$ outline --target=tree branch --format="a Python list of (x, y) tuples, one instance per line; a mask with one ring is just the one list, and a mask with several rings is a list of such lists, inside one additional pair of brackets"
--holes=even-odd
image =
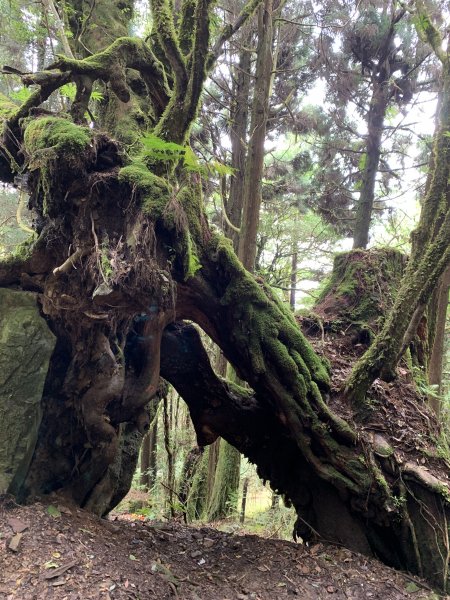
[(167, 104), (170, 95), (170, 91), (163, 68), (149, 47), (141, 39), (127, 38), (119, 38), (104, 50), (82, 60), (61, 56), (45, 71), (30, 74), (26, 73), (20, 75), (24, 86), (38, 85), (40, 86), (7, 121), (7, 126), (13, 130), (17, 127), (20, 119), (28, 116), (31, 108), (39, 106), (56, 90), (70, 81), (77, 83), (77, 97), (84, 106), (89, 99), (80, 87), (81, 80), (83, 89), (87, 81), (89, 89), (95, 80), (101, 79), (110, 83), (112, 89), (121, 101), (126, 102), (130, 100), (130, 92), (127, 86), (125, 68), (132, 68), (138, 70), (147, 86), (154, 107), (157, 114), (161, 114)]
[(185, 61), (181, 52), (177, 35), (175, 31), (173, 16), (173, 12), (171, 11), (167, 0), (151, 0), (152, 13), (155, 20), (155, 32), (173, 71), (175, 76), (176, 84), (181, 88), (185, 88), (187, 84), (188, 78)]
[(207, 64), (207, 71), (211, 70), (222, 51), (224, 45), (247, 21), (254, 13), (257, 8), (262, 2), (262, 0), (249, 0), (242, 10), (234, 24), (229, 24), (224, 27), (216, 42), (211, 50)]
[(449, 60), (447, 54), (443, 49), (443, 39), (439, 31), (432, 22), (429, 14), (423, 0), (415, 0), (416, 12), (416, 17), (415, 24), (417, 33), (421, 40), (430, 44), (434, 52), (443, 65)]

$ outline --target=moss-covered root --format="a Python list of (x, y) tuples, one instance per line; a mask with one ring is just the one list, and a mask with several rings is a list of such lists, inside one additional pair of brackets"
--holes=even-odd
[(93, 133), (87, 128), (76, 125), (69, 119), (53, 117), (42, 117), (30, 121), (25, 128), (23, 147), (28, 164), (28, 169), (34, 177), (38, 178), (34, 194), (40, 201), (34, 202), (34, 206), (44, 214), (52, 217), (57, 216), (68, 195), (68, 190), (71, 182), (85, 174), (87, 168), (95, 158), (95, 150), (93, 140)]

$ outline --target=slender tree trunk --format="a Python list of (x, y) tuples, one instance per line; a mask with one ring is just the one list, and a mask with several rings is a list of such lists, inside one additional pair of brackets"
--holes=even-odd
[[(226, 206), (227, 215), (233, 225), (239, 228), (241, 223), (246, 154), (247, 154), (247, 135), (251, 76), (250, 72), (251, 66), (251, 52), (248, 48), (251, 42), (251, 35), (246, 35), (243, 41), (243, 46), (240, 52), (238, 68), (235, 70), (233, 102), (230, 111), (231, 126), (230, 130), (231, 152), (231, 166), (235, 170), (230, 180), (230, 187), (229, 196)], [(225, 224), (225, 233), (233, 242), (233, 246), (237, 250), (239, 240), (237, 231)]]
[[(243, 212), (240, 221), (241, 226), (239, 235), (234, 237), (238, 255), (242, 263), (249, 271), (253, 271), (256, 254), (256, 238), (259, 225), (259, 216), (261, 201), (261, 182), (265, 154), (264, 149), (273, 66), (272, 49), (273, 39), (272, 0), (265, 0), (264, 6), (260, 8), (258, 16), (258, 39), (254, 94), (251, 112), (250, 137), (242, 182), (242, 177), (236, 181), (230, 199), (233, 203), (233, 209), (236, 213)], [(213, 490), (208, 509), (208, 517), (213, 520), (229, 514), (234, 510), (233, 504), (237, 501), (237, 493), (239, 482), (240, 454), (223, 439), (220, 443)], [(241, 135), (245, 132), (247, 117), (246, 113), (241, 113), (237, 123), (239, 128), (234, 139), (236, 160), (241, 169), (243, 160)], [(243, 102), (243, 94), (248, 92), (249, 81), (244, 76), (240, 90)], [(246, 67), (250, 58), (243, 54), (242, 59)]]
[(450, 139), (447, 134), (450, 127), (450, 62), (444, 64), (442, 99), (439, 112), (438, 127), (435, 134), (432, 163), (433, 172), (429, 179), (429, 185), (424, 200), (418, 226), (412, 234), (413, 250), (393, 308), (389, 313), (382, 329), (367, 352), (356, 364), (348, 381), (347, 394), (358, 403), (363, 402), (367, 390), (376, 378), (381, 376), (387, 380), (395, 378), (395, 366), (415, 334), (418, 323), (440, 279), (450, 262), (450, 221), (448, 181), (450, 170)]
[(298, 265), (298, 243), (294, 241), (292, 249), (291, 265), (290, 284), (289, 303), (292, 310), (295, 310), (296, 302), (297, 273)]
[[(207, 497), (208, 498), (206, 515), (208, 520), (215, 520), (229, 516), (235, 512), (237, 504), (237, 498), (239, 486), (239, 478), (241, 459), (240, 452), (233, 448), (226, 440), (218, 438), (211, 446), (209, 452), (208, 466)], [(216, 372), (224, 378), (228, 371), (232, 377), (236, 377), (232, 369), (221, 352), (219, 351), (216, 363)]]
[(211, 444), (208, 448), (208, 458), (207, 481), (207, 504), (211, 503), (213, 493), (215, 478), (215, 476), (218, 460), (220, 444), (220, 438)]
[(144, 489), (147, 493), (150, 489), (150, 479), (149, 475), (150, 459), (150, 431), (145, 436), (141, 448), (140, 473), (140, 484)]
[(242, 499), (240, 517), (240, 523), (244, 523), (245, 519), (246, 506), (249, 483), (249, 478), (245, 476), (243, 483)]
[(429, 400), (435, 412), (439, 415), (441, 407), (440, 396), (442, 392), (442, 374), (445, 333), (449, 295), (450, 277), (450, 267), (448, 267), (444, 273), (438, 286), (437, 301), (435, 324), (435, 334), (429, 362), (429, 384), (435, 387), (436, 394), (430, 395)]
[(157, 446), (157, 431), (158, 419), (155, 417), (148, 432), (144, 438), (141, 450), (141, 459), (140, 468), (141, 474), (140, 483), (147, 492), (151, 490), (155, 484), (156, 474)]
[(256, 238), (259, 225), (259, 217), (261, 202), (261, 187), (264, 159), (264, 151), (273, 65), (272, 49), (273, 41), (273, 24), (272, 20), (273, 4), (272, 0), (265, 0), (264, 6), (260, 8), (258, 15), (258, 39), (254, 94), (251, 115), (250, 134), (244, 179), (244, 190), (241, 226), (241, 232), (239, 238), (238, 255), (243, 264), (249, 271), (253, 271), (256, 254)]
[(375, 84), (368, 114), (368, 132), (366, 141), (365, 160), (361, 180), (361, 188), (356, 210), (355, 221), (353, 233), (353, 248), (366, 248), (369, 240), (369, 230), (371, 222), (375, 192), (375, 186), (381, 151), (381, 144), (385, 114), (389, 101), (389, 81), (385, 79), (386, 73), (384, 69)]
[(174, 473), (174, 460), (172, 439), (171, 432), (171, 406), (168, 405), (173, 403), (166, 396), (163, 400), (163, 415), (164, 437), (164, 442), (167, 458), (167, 473), (165, 489), (168, 507), (171, 517), (175, 517), (174, 488), (175, 484)]

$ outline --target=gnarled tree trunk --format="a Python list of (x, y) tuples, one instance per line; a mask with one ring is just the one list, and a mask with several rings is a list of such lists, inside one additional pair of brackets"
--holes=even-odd
[[(32, 205), (39, 216), (38, 237), (18, 255), (0, 264), (0, 286), (31, 291), (56, 340), (42, 395), (42, 418), (32, 462), (17, 488), (21, 499), (58, 490), (79, 505), (103, 515), (121, 499), (130, 485), (142, 436), (149, 424), (148, 405), (155, 402), (161, 369), (188, 403), (200, 446), (208, 445), (221, 435), (257, 464), (260, 475), (295, 505), (298, 515), (296, 533), (307, 539), (318, 534), (364, 552), (374, 553), (387, 562), (420, 573), (442, 589), (447, 586), (449, 494), (446, 463), (419, 445), (411, 456), (357, 412), (332, 386), (326, 365), (301, 332), (288, 306), (280, 302), (268, 286), (245, 270), (227, 240), (210, 230), (202, 206), (200, 174), (173, 171), (176, 160), (166, 162), (148, 155), (128, 156), (106, 134), (77, 125), (64, 115), (43, 115), (39, 106), (57, 88), (82, 76), (107, 81), (121, 102), (129, 98), (125, 68), (137, 69), (155, 104), (167, 103), (153, 131), (161, 140), (184, 144), (196, 111), (204, 78), (222, 44), (248, 17), (257, 3), (252, 1), (233, 26), (223, 29), (213, 47), (209, 47), (209, 4), (201, 0), (191, 4), (177, 31), (168, 3), (154, 0), (157, 49), (132, 38), (120, 38), (105, 50), (82, 60), (61, 58), (45, 72), (22, 78), (40, 85), (22, 107), (7, 106), (0, 174), (10, 181), (19, 162), (27, 172)], [(196, 322), (218, 345), (251, 391), (216, 377), (193, 327), (177, 323), (185, 318)], [(375, 392), (378, 409), (392, 415), (387, 394)], [(424, 437), (435, 433), (430, 419), (424, 427)], [(81, 113), (77, 98), (72, 116), (75, 122)], [(183, 33), (194, 23), (194, 35), (186, 38)], [(164, 65), (156, 56), (154, 50), (166, 57)], [(90, 88), (81, 86), (81, 101)]]

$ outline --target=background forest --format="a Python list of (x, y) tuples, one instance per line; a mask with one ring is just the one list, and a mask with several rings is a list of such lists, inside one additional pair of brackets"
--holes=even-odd
[[(0, 0), (0, 101), (0, 114), (12, 133), (2, 147), (4, 160), (29, 161), (0, 188), (0, 260), (10, 260), (36, 241), (51, 219), (59, 219), (65, 183), (72, 166), (63, 152), (49, 167), (48, 148), (25, 132), (23, 151), (18, 131), (28, 119), (43, 119), (64, 114), (100, 138), (105, 131), (114, 142), (101, 141), (97, 169), (102, 172), (115, 166), (119, 156), (135, 157), (120, 171), (119, 182), (132, 188), (131, 198), (145, 191), (145, 214), (168, 216), (158, 208), (155, 189), (164, 191), (162, 181), (189, 181), (200, 188), (211, 232), (228, 237), (240, 262), (262, 287), (270, 286), (275, 302), (285, 302), (298, 324), (316, 337), (314, 350), (325, 353), (326, 335), (337, 341), (352, 333), (349, 344), (353, 363), (381, 330), (380, 324), (399, 286), (399, 278), (368, 290), (363, 274), (374, 267), (371, 256), (390, 263), (390, 275), (405, 268), (404, 256), (412, 254), (410, 265), (419, 260), (446, 220), (447, 188), (433, 192), (448, 136), (445, 124), (449, 103), (448, 6), (433, 0), (410, 3), (387, 0), (339, 1), (265, 0), (256, 11), (237, 0), (224, 0), (211, 12), (210, 29), (214, 60), (205, 59), (200, 105), (171, 120), (164, 106), (176, 102), (183, 71), (178, 52), (195, 74), (195, 45), (190, 38), (195, 22), (188, 3), (132, 2), (107, 3)], [(122, 508), (149, 517), (184, 518), (187, 522), (223, 520), (231, 529), (250, 515), (249, 527), (276, 536), (289, 536), (294, 525), (302, 536), (298, 501), (287, 493), (292, 509), (283, 507), (284, 479), (271, 491), (259, 480), (254, 466), (222, 438), (201, 445), (191, 406), (184, 403), (182, 389), (161, 379), (151, 405), (131, 498)], [(381, 371), (393, 371), (404, 353), (399, 369), (423, 404), (430, 406), (439, 420), (439, 459), (449, 460), (446, 434), (450, 415), (450, 323), (447, 315), (450, 269), (440, 263), (417, 292), (404, 292), (416, 304), (392, 353), (384, 352), (382, 367), (373, 343), (373, 366), (361, 362), (349, 381), (349, 396), (358, 408), (366, 390)], [(141, 90), (153, 90), (141, 59), (126, 64), (127, 93), (122, 80), (103, 68), (94, 77), (80, 67), (121, 36), (130, 36), (155, 48), (153, 68), (165, 70), (164, 84), (149, 93), (151, 107)], [(100, 214), (91, 216), (99, 277), (92, 297), (108, 297), (123, 280), (126, 266), (121, 253), (126, 240), (96, 225)], [(186, 258), (179, 289), (205, 267), (193, 222), (170, 200), (180, 244), (164, 237), (168, 263), (177, 271), (181, 244)], [(254, 386), (233, 369), (227, 344), (220, 347), (198, 326), (198, 331), (215, 372), (246, 397)], [(157, 11), (169, 10), (177, 33), (178, 51), (166, 39)], [(377, 321), (368, 319), (361, 307), (366, 296), (377, 305)], [(435, 193), (442, 205), (426, 222), (427, 198)], [(349, 432), (318, 402), (321, 409), (343, 440)], [(134, 331), (141, 336), (146, 315), (135, 309)], [(358, 285), (351, 287), (341, 272), (351, 263)], [(64, 275), (83, 255), (74, 253), (59, 268)], [(333, 368), (339, 377), (339, 347), (331, 352)], [(142, 165), (152, 171), (152, 183), (142, 183)], [(444, 120), (442, 140), (433, 142), (434, 129)], [(51, 181), (33, 179), (38, 172), (56, 174)], [(424, 318), (433, 334), (420, 334)], [(86, 505), (102, 514), (96, 499)], [(61, 69), (53, 91), (51, 75)], [(174, 367), (163, 360), (161, 374)], [(338, 300), (332, 307), (328, 304), (331, 291)], [(202, 320), (187, 314), (186, 318), (202, 326)], [(262, 476), (270, 481), (273, 473), (263, 469)], [(69, 65), (75, 74), (63, 81)], [(447, 256), (445, 243), (436, 255)], [(405, 496), (395, 496), (399, 507)]]

